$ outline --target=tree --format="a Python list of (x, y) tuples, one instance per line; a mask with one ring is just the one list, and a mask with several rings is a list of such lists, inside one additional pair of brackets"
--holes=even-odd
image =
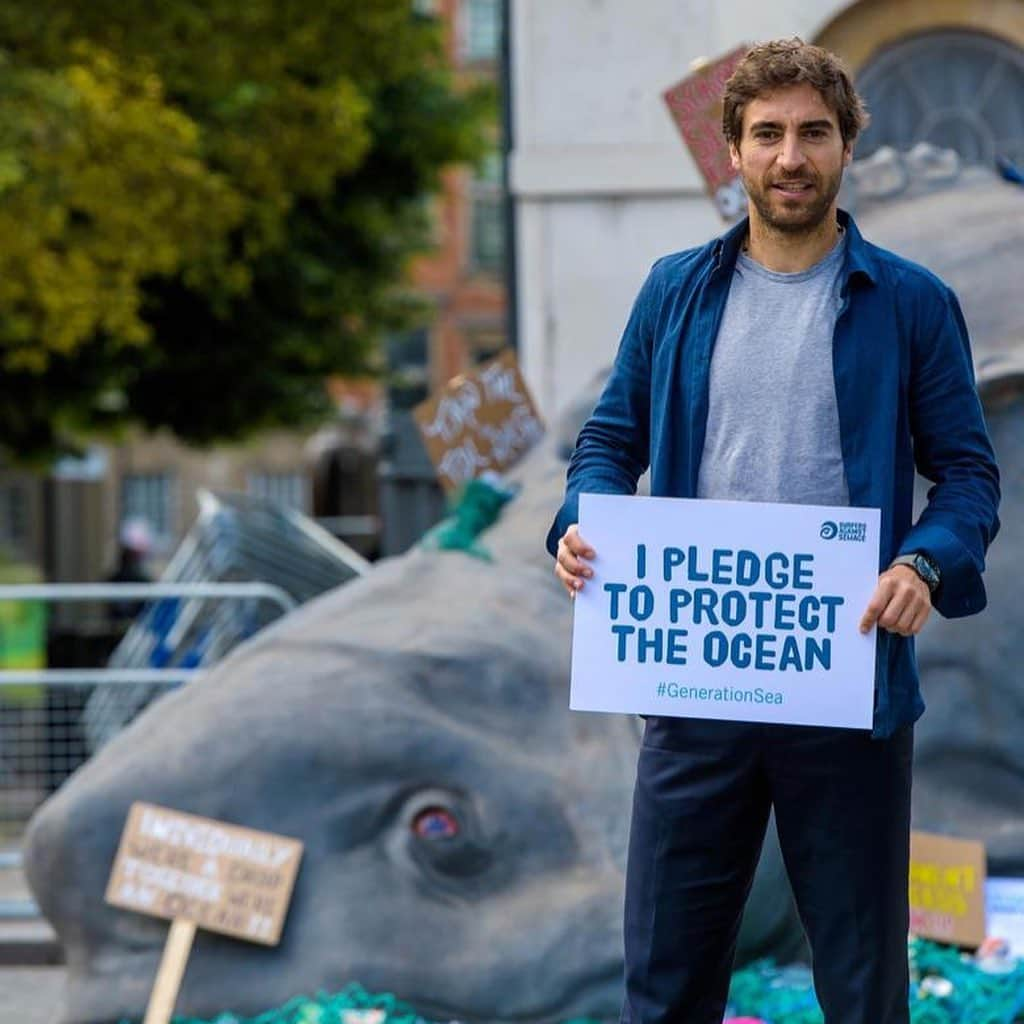
[(413, 12), (410, 0), (172, 0), (157, 4), (137, 0), (10, 0), (0, 8), (0, 372), (0, 444), (20, 458), (52, 452), (73, 432), (129, 422), (169, 427), (186, 440), (206, 442), (272, 425), (298, 424), (326, 412), (325, 375), (368, 369), (380, 332), (408, 323), (417, 308), (400, 284), (409, 257), (427, 245), (424, 197), (437, 188), (442, 167), (481, 156), (492, 97), (480, 87), (458, 89), (444, 60), (440, 25)]

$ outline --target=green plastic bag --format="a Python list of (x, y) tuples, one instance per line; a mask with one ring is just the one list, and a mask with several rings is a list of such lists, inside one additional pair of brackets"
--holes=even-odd
[[(0, 670), (38, 670), (46, 667), (46, 639), (47, 610), (43, 601), (0, 601)], [(0, 686), (0, 698), (9, 704), (36, 705), (43, 700), (43, 687), (39, 685)], [(40, 582), (41, 576), (36, 568), (25, 564), (0, 562), (0, 584), (23, 584)]]

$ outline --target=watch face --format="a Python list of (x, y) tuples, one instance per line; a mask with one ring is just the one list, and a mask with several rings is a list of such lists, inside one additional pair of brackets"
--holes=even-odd
[(914, 568), (926, 583), (933, 589), (939, 583), (939, 577), (937, 572), (928, 559), (922, 555), (917, 555), (914, 560)]

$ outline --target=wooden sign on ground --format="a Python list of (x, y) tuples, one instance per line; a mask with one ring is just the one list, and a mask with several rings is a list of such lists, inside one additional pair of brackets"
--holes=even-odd
[(968, 947), (978, 947), (986, 938), (985, 905), (986, 856), (984, 843), (915, 831), (911, 833), (910, 876), (910, 930), (916, 935), (941, 942)]
[(545, 431), (512, 352), (508, 350), (471, 372), (455, 377), (439, 395), (417, 406), (414, 416), (442, 486), (449, 492), (489, 470), (500, 473), (510, 467), (532, 447)]
[(298, 840), (236, 826), (138, 801), (131, 807), (105, 895), (108, 904), (173, 921), (144, 1024), (166, 1024), (172, 1012), (197, 927), (270, 946), (278, 944), (304, 846)]

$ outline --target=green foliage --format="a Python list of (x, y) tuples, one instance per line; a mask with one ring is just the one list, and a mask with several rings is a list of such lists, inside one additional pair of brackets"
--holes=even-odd
[(315, 5), (289, 0), (30, 0), (10, 0), (0, 7), (0, 367), (0, 444), (20, 459), (51, 451), (75, 431), (132, 422), (170, 427), (187, 440), (206, 442), (267, 426), (299, 423), (325, 413), (324, 375), (368, 369), (380, 332), (406, 324), (417, 308), (400, 284), (409, 257), (427, 244), (423, 196), (437, 188), (444, 165), (480, 158), (494, 99), (485, 88), (457, 89), (444, 60), (439, 26), (413, 13), (410, 0), (325, 0)]

